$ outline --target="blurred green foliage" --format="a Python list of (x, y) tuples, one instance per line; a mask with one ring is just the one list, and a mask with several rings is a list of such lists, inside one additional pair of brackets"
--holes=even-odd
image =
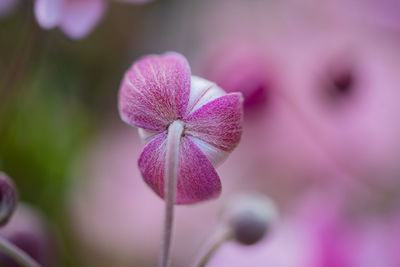
[(21, 200), (32, 205), (40, 210), (54, 227), (55, 233), (60, 242), (60, 266), (83, 266), (78, 256), (73, 240), (66, 202), (68, 198), (71, 173), (88, 142), (94, 138), (98, 130), (110, 121), (119, 121), (117, 109), (117, 92), (122, 75), (134, 59), (153, 50), (152, 42), (155, 31), (164, 32), (161, 28), (154, 27), (157, 18), (164, 14), (162, 4), (133, 5), (110, 2), (105, 16), (92, 34), (77, 42), (70, 40), (57, 29), (46, 31), (38, 26), (33, 15), (33, 1), (22, 1), (16, 11), (9, 16), (0, 19), (0, 170), (5, 172), (16, 182)]
[[(0, 168), (7, 172), (15, 181), (20, 192), (21, 199), (36, 205), (49, 215), (54, 215), (59, 210), (66, 186), (66, 180), (68, 173), (68, 168), (92, 130), (94, 125), (89, 112), (75, 98), (61, 95), (58, 90), (54, 90), (47, 82), (48, 80), (39, 78), (36, 83), (29, 83), (20, 85), (30, 90), (24, 90), (23, 94), (19, 95), (15, 105), (8, 110), (8, 115), (2, 129), (0, 137)], [(69, 84), (64, 82), (58, 84), (65, 89)]]
[(122, 74), (134, 58), (138, 57), (139, 51), (131, 53), (143, 33), (141, 30), (146, 22), (141, 20), (147, 6), (125, 5), (110, 5), (105, 17), (92, 34), (78, 42), (70, 40), (57, 30), (45, 31), (38, 26), (33, 16), (33, 7), (31, 2), (23, 2), (13, 15), (0, 20), (0, 169), (8, 173), (15, 181), (20, 192), (21, 199), (38, 207), (51, 219), (60, 220), (65, 213), (64, 200), (71, 168), (90, 137), (96, 133), (97, 126), (105, 121), (117, 119), (117, 91)]

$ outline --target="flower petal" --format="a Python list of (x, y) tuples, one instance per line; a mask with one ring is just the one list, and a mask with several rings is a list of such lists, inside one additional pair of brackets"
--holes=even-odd
[(217, 148), (228, 152), (233, 150), (240, 140), (242, 131), (243, 111), (242, 107), (243, 101), (242, 95), (239, 93), (231, 93), (218, 98), (204, 105), (190, 114), (188, 116), (185, 120), (186, 125), (185, 134), (196, 138)]
[(190, 114), (205, 104), (213, 100), (226, 94), (226, 92), (219, 87), (214, 83), (205, 79), (192, 75), (191, 80), (191, 86), (190, 91), (189, 102), (186, 114)]
[[(217, 197), (221, 191), (221, 185), (220, 180), (212, 164), (196, 145), (193, 141), (186, 137), (181, 137), (178, 167), (177, 189), (176, 204), (189, 204)], [(152, 140), (144, 149), (139, 159), (139, 168), (145, 181), (154, 191), (158, 195), (164, 199), (164, 180), (167, 133), (161, 133)]]
[(63, 0), (36, 0), (34, 4), (34, 10), (35, 16), (40, 26), (45, 29), (49, 29), (53, 28), (58, 25), (58, 24), (61, 19), (61, 15)]
[(178, 188), (177, 201), (178, 204), (188, 204), (215, 198), (219, 196), (221, 191), (221, 183), (217, 173), (212, 164), (197, 146), (188, 138), (183, 137), (181, 140), (179, 166), (179, 170), (177, 188)]
[(126, 73), (120, 89), (119, 98), (119, 109), (122, 120), (131, 125), (149, 130), (160, 131), (165, 130), (174, 120), (181, 119), (185, 113), (188, 103), (190, 88), (190, 68), (188, 62), (182, 55), (175, 53), (168, 53), (160, 56), (154, 55), (143, 58), (134, 64), (128, 72)]
[(165, 168), (166, 152), (167, 132), (160, 134), (153, 138), (144, 148), (139, 158), (138, 163), (141, 174), (146, 183), (150, 186), (152, 190), (162, 198), (164, 197), (164, 184)]
[(186, 135), (188, 139), (189, 137), (193, 142), (203, 153), (213, 165), (215, 168), (219, 166), (227, 158), (230, 153), (231, 152), (225, 151), (214, 146), (199, 139), (192, 136)]
[(60, 24), (61, 29), (72, 39), (80, 39), (84, 37), (90, 33), (102, 17), (105, 11), (107, 5), (105, 0), (82, 0), (78, 1), (74, 0), (64, 0), (63, 12), (62, 17)]

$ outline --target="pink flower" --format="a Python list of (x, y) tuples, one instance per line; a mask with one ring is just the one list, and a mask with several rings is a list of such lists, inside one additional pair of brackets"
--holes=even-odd
[(182, 55), (175, 53), (168, 53), (160, 56), (154, 55), (143, 58), (134, 64), (125, 76), (120, 89), (119, 98), (119, 109), (122, 120), (131, 125), (139, 128), (139, 132), (147, 144), (139, 159), (139, 168), (145, 181), (160, 197), (164, 198), (164, 179), (166, 151), (166, 143), (169, 125), (177, 121), (182, 123), (184, 130), (180, 141), (179, 150), (176, 204), (188, 204), (217, 197), (221, 190), (221, 183), (214, 167), (221, 163), (236, 146), (240, 140), (242, 129), (242, 97), (240, 93), (227, 94), (220, 88), (213, 83), (192, 75), (188, 63)]
[(322, 267), (313, 265), (313, 245), (312, 241), (304, 232), (298, 222), (294, 221), (285, 221), (280, 223), (279, 228), (271, 234), (271, 236), (252, 246), (245, 246), (236, 242), (230, 242), (223, 245), (210, 260), (207, 267), (218, 267), (222, 266), (237, 267), (247, 266), (258, 267), (272, 266), (277, 267)]
[(398, 206), (389, 214), (371, 212), (372, 207), (362, 203), (355, 203), (352, 198), (336, 189), (332, 193), (331, 188), (325, 191), (318, 187), (318, 191), (311, 191), (310, 194), (298, 199), (297, 207), (292, 207), (291, 213), (281, 220), (275, 231), (271, 232), (270, 236), (263, 241), (253, 246), (244, 246), (234, 242), (223, 245), (216, 253), (207, 266), (211, 267), (218, 266), (243, 266), (262, 267), (266, 266), (283, 267), (364, 267), (378, 266), (393, 267), (400, 266), (398, 238), (399, 234)]
[[(107, 0), (36, 0), (34, 7), (35, 16), (40, 26), (45, 29), (50, 29), (58, 27), (68, 36), (73, 39), (81, 39), (90, 33), (104, 15), (107, 5)], [(131, 0), (126, 2), (144, 2), (144, 0)]]
[[(266, 106), (271, 87), (271, 78), (272, 74), (267, 65), (268, 59), (265, 58), (265, 51), (250, 42), (240, 41), (227, 38), (219, 47), (216, 51), (211, 51), (214, 49), (206, 49), (202, 58), (206, 58), (201, 64), (202, 71), (206, 77), (214, 81), (228, 92), (241, 92), (244, 97), (244, 104), (245, 110), (255, 110), (259, 111), (260, 107)], [(211, 57), (206, 56), (211, 54)]]
[(40, 26), (45, 29), (50, 29), (58, 27), (68, 36), (73, 39), (81, 39), (91, 32), (97, 23), (99, 22), (103, 15), (107, 4), (105, 0), (36, 0), (34, 8), (35, 16)]
[[(122, 124), (123, 128), (113, 124), (108, 124), (100, 134), (77, 161), (77, 168), (72, 178), (73, 183), (69, 191), (69, 213), (73, 228), (74, 244), (82, 249), (85, 266), (103, 266), (105, 258), (109, 266), (135, 266), (139, 261), (144, 266), (156, 266), (160, 239), (161, 229), (160, 224), (163, 218), (164, 201), (154, 194), (150, 194), (147, 185), (143, 182), (138, 168), (132, 163), (132, 159), (138, 158), (142, 149), (141, 141), (137, 135), (132, 133), (132, 129)], [(224, 189), (217, 201), (209, 201), (198, 205), (190, 206), (180, 205), (175, 207), (175, 225), (174, 240), (173, 261), (176, 266), (190, 266), (193, 262), (193, 257), (217, 224), (220, 207), (233, 191), (235, 177), (221, 170), (220, 176), (228, 175), (229, 179), (224, 180)], [(231, 164), (232, 156), (223, 165), (223, 169), (238, 166), (238, 164)], [(234, 153), (236, 157), (240, 153)]]

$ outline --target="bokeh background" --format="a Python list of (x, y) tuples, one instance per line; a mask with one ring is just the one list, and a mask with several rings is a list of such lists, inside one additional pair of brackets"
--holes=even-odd
[(222, 196), (217, 200), (177, 208), (173, 253), (175, 266), (190, 266), (199, 248), (218, 224), (220, 208), (239, 192), (259, 192), (270, 197), (280, 210), (280, 221), (265, 240), (251, 248), (231, 243), (223, 247), (210, 262), (210, 266), (343, 267), (399, 267), (400, 187), (400, 2), (395, 0), (246, 0), (170, 1), (166, 0), (140, 1), (108, 1), (103, 16), (88, 34), (77, 40), (57, 28), (46, 30), (39, 25), (34, 12), (35, 0), (0, 0), (0, 168), (16, 182), (23, 207), (0, 233), (11, 238), (15, 232), (27, 234), (20, 242), (42, 257), (44, 266), (155, 266), (164, 204), (143, 182), (137, 169), (137, 159), (143, 147), (136, 130), (121, 122), (117, 108), (117, 94), (123, 74), (135, 60), (146, 54), (178, 51), (186, 56), (192, 67), (192, 73), (214, 81), (227, 91), (241, 91), (245, 97), (244, 133), (240, 145), (218, 170), (223, 186)]

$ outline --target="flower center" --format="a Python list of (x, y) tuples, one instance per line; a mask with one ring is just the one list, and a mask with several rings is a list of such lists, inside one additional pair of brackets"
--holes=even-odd
[(175, 120), (168, 126), (168, 130), (169, 132), (172, 127), (177, 128), (182, 128), (182, 132), (181, 136), (184, 136), (185, 130), (185, 123), (181, 120)]

